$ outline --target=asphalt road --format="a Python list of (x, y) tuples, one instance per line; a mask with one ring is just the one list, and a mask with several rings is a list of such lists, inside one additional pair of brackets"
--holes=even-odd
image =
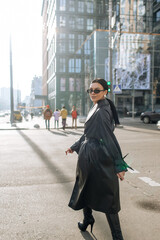
[[(78, 240), (82, 239), (91, 240), (95, 239), (100, 240), (111, 240), (111, 234), (106, 220), (104, 214), (97, 212), (93, 213), (96, 220), (93, 231), (93, 235), (91, 235), (89, 230), (84, 233), (80, 232), (77, 227), (77, 222), (82, 219), (82, 211), (74, 211), (68, 207), (68, 203), (74, 183), (77, 157), (76, 153), (66, 156), (64, 151), (82, 135), (83, 129), (74, 130), (68, 129), (64, 132), (61, 130), (54, 130), (48, 131), (44, 129), (24, 130), (18, 130), (11, 131), (9, 130), (0, 131), (0, 167), (1, 171), (0, 178), (0, 206), (1, 210), (0, 221), (0, 240)], [(124, 156), (127, 152), (129, 154), (126, 160), (135, 170), (134, 172), (128, 172), (124, 181), (120, 182), (121, 196), (121, 209), (120, 214), (121, 224), (124, 236), (124, 240), (160, 240), (160, 200), (159, 196), (160, 186), (160, 131), (124, 126), (124, 128), (115, 130), (115, 133), (120, 143)]]

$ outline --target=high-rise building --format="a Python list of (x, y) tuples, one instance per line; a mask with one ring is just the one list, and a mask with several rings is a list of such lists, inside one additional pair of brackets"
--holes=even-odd
[[(2, 87), (4, 88), (0, 88), (0, 110), (10, 110), (10, 88)], [(18, 107), (18, 106), (21, 102), (21, 91), (17, 89), (13, 89), (14, 105), (14, 109), (15, 111)]]
[(160, 33), (160, 0), (154, 0), (153, 3), (153, 32)]
[[(109, 94), (122, 114), (128, 116), (127, 111), (131, 115), (138, 114), (142, 111), (149, 110), (153, 110), (156, 108), (160, 108), (160, 93), (159, 89), (160, 79), (160, 68), (159, 64), (160, 52), (160, 35), (158, 32), (158, 18), (156, 23), (153, 19), (153, 1), (148, 0), (144, 1), (121, 0), (119, 6), (119, 12), (117, 20), (117, 26), (116, 31), (112, 31), (112, 38), (110, 42), (110, 31), (100, 30), (102, 31), (96, 30), (84, 44), (81, 48), (85, 48), (85, 44), (89, 41), (91, 47), (90, 52), (91, 52), (89, 60), (85, 55), (83, 61), (88, 61), (86, 66), (84, 66), (85, 72), (85, 78), (86, 90), (91, 79), (98, 77), (104, 78), (108, 81), (111, 81), (111, 93)], [(112, 43), (112, 57), (110, 59), (109, 50), (110, 43)], [(88, 103), (88, 97), (84, 100)], [(109, 73), (110, 69), (111, 71), (111, 79)]]
[[(34, 113), (39, 112), (38, 108), (41, 108), (42, 106), (43, 95), (42, 94), (42, 77), (34, 76), (33, 80), (32, 81), (31, 87), (30, 102), (30, 106), (33, 107), (32, 113), (34, 110)], [(37, 110), (36, 108), (37, 107)]]
[[(42, 8), (43, 26), (43, 81), (47, 83), (48, 101), (53, 109), (61, 108), (64, 104), (69, 111), (75, 104), (80, 114), (86, 114), (86, 96), (85, 92), (91, 80), (96, 77), (103, 77), (108, 79), (109, 62), (112, 62), (108, 55), (111, 42), (109, 33), (112, 33), (112, 42), (115, 38), (113, 53), (112, 74), (116, 73), (117, 77), (122, 71), (126, 83), (125, 88), (122, 92), (121, 97), (117, 98), (120, 104), (125, 105), (127, 101), (129, 106), (133, 111), (134, 102), (138, 101), (143, 105), (144, 101), (146, 106), (150, 105), (149, 99), (153, 92), (155, 79), (156, 74), (159, 79), (159, 68), (155, 72), (154, 60), (155, 56), (153, 56), (156, 36), (151, 37), (153, 31), (158, 32), (153, 24), (153, 7), (156, 1), (146, 0), (50, 0), (43, 0)], [(139, 60), (143, 59), (144, 71), (138, 83), (151, 81), (146, 89), (134, 92), (134, 100), (130, 91), (131, 85), (135, 87), (134, 81), (138, 81), (132, 71), (139, 71), (138, 65), (140, 61), (135, 62), (134, 60), (137, 56)], [(158, 10), (156, 14), (157, 20), (159, 15)], [(153, 104), (153, 96), (152, 98), (152, 106)]]
[[(85, 49), (81, 50), (80, 48), (82, 44), (93, 31), (98, 28), (101, 29), (108, 29), (108, 1), (104, 0), (95, 1), (95, 0), (44, 0), (42, 6), (43, 28), (43, 81), (47, 80), (48, 94), (48, 99), (52, 109), (61, 108), (64, 104), (69, 111), (74, 104), (82, 115), (83, 114), (82, 105), (85, 104), (83, 96), (84, 92), (84, 63), (82, 60), (83, 55), (89, 55), (90, 48), (89, 42)], [(45, 54), (47, 49), (47, 55)]]

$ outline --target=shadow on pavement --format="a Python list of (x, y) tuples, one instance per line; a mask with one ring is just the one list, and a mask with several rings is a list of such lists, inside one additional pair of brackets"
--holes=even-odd
[(82, 136), (83, 134), (84, 133), (80, 133), (69, 131), (67, 131), (67, 133), (73, 135), (77, 135)]
[[(88, 231), (83, 232), (81, 231), (81, 233), (83, 237), (85, 240), (99, 240), (95, 237), (95, 235), (92, 233), (92, 235)], [(92, 236), (94, 236), (92, 237)]]
[(59, 130), (55, 131), (57, 130), (52, 130), (48, 131), (51, 132), (53, 134), (62, 136), (66, 136), (66, 138), (68, 134), (73, 135), (77, 136), (75, 135), (82, 136), (83, 134), (84, 133), (80, 133), (68, 130), (67, 128), (66, 130), (62, 132)]
[[(66, 175), (65, 175), (64, 171), (63, 171), (56, 165), (52, 162), (51, 161), (50, 157), (48, 157), (46, 153), (33, 141), (25, 134), (19, 129), (17, 129), (17, 131), (19, 134), (33, 150), (45, 164), (53, 175), (54, 174), (55, 178), (56, 177), (59, 183), (70, 183), (67, 185), (63, 185), (64, 189), (67, 193), (71, 194), (72, 189), (73, 187), (73, 183), (72, 183), (70, 178)], [(91, 234), (87, 231), (85, 232), (81, 232), (82, 235), (85, 240), (98, 240), (93, 233)]]
[(62, 136), (67, 137), (67, 134), (65, 132), (55, 131), (50, 130), (49, 132), (53, 134)]
[[(47, 154), (44, 153), (36, 143), (32, 141), (29, 137), (20, 130), (17, 130), (17, 131), (24, 139), (27, 143), (32, 148), (34, 152), (36, 152), (39, 157), (45, 164), (52, 173), (57, 178), (58, 182), (69, 182), (71, 181), (69, 177), (68, 176), (64, 174), (64, 172), (59, 169), (58, 166), (53, 163), (47, 155)], [(72, 188), (70, 184), (68, 191), (71, 192), (71, 188)], [(65, 185), (65, 189), (66, 191), (66, 187)]]

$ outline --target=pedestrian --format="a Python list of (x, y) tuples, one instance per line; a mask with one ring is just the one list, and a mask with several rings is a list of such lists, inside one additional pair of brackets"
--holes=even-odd
[(30, 114), (31, 116), (31, 118), (32, 120), (34, 115), (32, 111)]
[(43, 114), (44, 114), (45, 123), (46, 127), (46, 129), (50, 130), (50, 120), (52, 116), (52, 110), (51, 110), (49, 105), (46, 105), (46, 108)]
[(54, 121), (55, 119), (54, 124), (54, 128), (56, 128), (56, 126), (58, 130), (59, 126), (59, 122), (60, 112), (57, 108), (55, 112), (54, 110), (53, 117), (54, 115)]
[(71, 114), (72, 116), (72, 129), (74, 126), (74, 122), (75, 124), (75, 129), (77, 129), (77, 111), (74, 105), (72, 108)]
[(62, 118), (62, 122), (63, 130), (65, 130), (66, 125), (66, 121), (68, 113), (64, 105), (62, 109), (61, 108), (61, 113), (60, 114)]
[(120, 210), (119, 187), (119, 183), (118, 179), (123, 180), (128, 167), (129, 167), (122, 156), (121, 149), (113, 132), (114, 130), (113, 118), (111, 108), (109, 103), (105, 96), (107, 93), (108, 87), (107, 82), (103, 79), (96, 79), (92, 81), (89, 89), (87, 90), (94, 105), (90, 111), (86, 119), (84, 133), (80, 139), (68, 149), (66, 150), (66, 154), (76, 151), (78, 155), (78, 158), (76, 174), (76, 179), (72, 194), (68, 206), (75, 210), (83, 209), (84, 218), (83, 221), (78, 223), (78, 227), (81, 231), (85, 231), (90, 224), (91, 226), (91, 233), (95, 220), (92, 214), (92, 209), (98, 211), (105, 213), (112, 233), (113, 240), (123, 240), (118, 213)]

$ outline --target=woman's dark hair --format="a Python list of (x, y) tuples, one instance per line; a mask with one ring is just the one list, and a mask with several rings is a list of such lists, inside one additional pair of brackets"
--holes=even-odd
[(119, 125), (120, 124), (117, 111), (115, 105), (114, 104), (110, 99), (106, 98), (108, 101), (110, 105), (113, 116), (113, 117), (115, 124), (115, 125)]
[[(114, 104), (110, 99), (106, 98), (108, 101), (110, 105), (113, 116), (114, 121), (116, 125), (119, 124), (120, 124), (118, 116), (115, 105)], [(102, 85), (104, 89), (104, 90), (108, 90), (107, 80), (106, 82), (104, 79), (98, 78), (96, 79), (95, 79), (91, 82), (94, 83), (98, 83)]]
[(104, 90), (108, 90), (107, 80), (106, 82), (104, 79), (98, 78), (96, 79), (95, 79), (91, 82), (94, 83), (98, 83), (102, 85), (104, 89)]

